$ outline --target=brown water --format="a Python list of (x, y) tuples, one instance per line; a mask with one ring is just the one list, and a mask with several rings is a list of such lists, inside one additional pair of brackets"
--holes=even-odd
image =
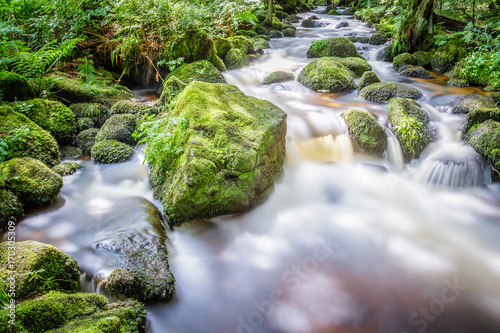
[[(387, 126), (387, 105), (361, 100), (357, 93), (329, 94), (313, 92), (292, 81), (264, 87), (257, 83), (274, 70), (291, 70), (297, 73), (311, 60), (304, 57), (312, 40), (356, 32), (359, 36), (373, 33), (361, 22), (343, 17), (330, 17), (315, 14), (334, 25), (311, 29), (298, 28), (298, 38), (271, 40), (271, 47), (259, 62), (245, 68), (224, 73), (228, 82), (236, 85), (247, 94), (272, 101), (288, 113), (287, 163), (284, 176), (267, 202), (246, 214), (222, 217), (177, 228), (169, 235), (171, 253), (170, 264), (177, 281), (175, 298), (170, 304), (148, 305), (148, 332), (298, 332), (369, 332), (386, 333), (417, 332), (500, 332), (500, 185), (491, 183), (483, 161), (474, 151), (460, 143), (460, 131), (465, 117), (448, 113), (456, 96), (472, 93), (480, 89), (447, 87), (444, 77), (435, 73), (427, 80), (405, 78), (397, 75), (391, 64), (374, 60), (378, 47), (357, 43), (381, 80), (407, 83), (421, 90), (424, 96), (419, 101), (438, 130), (439, 139), (428, 148), (421, 159), (404, 166), (398, 142), (390, 134), (388, 154), (382, 159), (375, 159), (353, 153), (341, 113), (353, 107), (369, 110), (377, 115), (381, 124)], [(18, 240), (34, 239), (53, 244), (74, 256), (88, 274), (104, 277), (114, 268), (94, 250), (92, 236), (110, 216), (115, 216), (139, 196), (159, 205), (152, 197), (140, 147), (132, 161), (115, 165), (95, 165), (90, 161), (81, 161), (82, 170), (66, 178), (60, 199), (49, 209), (28, 215), (18, 226)], [(340, 20), (349, 21), (349, 28), (333, 29)]]

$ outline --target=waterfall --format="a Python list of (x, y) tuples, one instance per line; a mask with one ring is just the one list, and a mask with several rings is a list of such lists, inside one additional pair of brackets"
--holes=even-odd
[(397, 171), (402, 171), (404, 166), (404, 159), (401, 147), (398, 140), (395, 136), (392, 131), (386, 130), (388, 144), (386, 156), (387, 160), (395, 167)]
[(292, 144), (296, 147), (303, 159), (321, 162), (328, 162), (349, 161), (353, 161), (353, 149), (348, 135), (344, 134), (340, 134), (335, 137), (331, 135), (322, 136), (304, 140), (292, 140)]

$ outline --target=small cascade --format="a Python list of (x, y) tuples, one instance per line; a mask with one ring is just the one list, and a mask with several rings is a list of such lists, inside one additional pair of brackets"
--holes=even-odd
[(414, 175), (415, 180), (431, 184), (440, 187), (460, 188), (482, 186), (491, 182), (491, 178), (489, 168), (483, 158), (471, 147), (460, 144), (448, 144), (442, 146), (438, 149), (430, 154), (424, 159)]
[(322, 136), (304, 140), (292, 140), (292, 144), (296, 147), (303, 159), (326, 163), (329, 162), (336, 162), (341, 161), (348, 162), (353, 160), (354, 152), (349, 137), (345, 134), (340, 134), (335, 137), (331, 135)]
[(398, 140), (391, 130), (386, 130), (387, 136), (388, 145), (386, 154), (386, 158), (389, 163), (395, 167), (397, 171), (402, 171), (404, 166), (404, 159), (402, 150)]

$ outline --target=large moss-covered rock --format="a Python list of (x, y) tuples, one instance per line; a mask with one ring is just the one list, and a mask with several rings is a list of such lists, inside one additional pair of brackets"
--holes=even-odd
[(274, 30), (274, 29), (269, 31), (265, 34), (267, 35), (271, 38), (273, 39), (276, 38), (283, 38), (284, 36), (282, 32), (278, 30)]
[(495, 108), (496, 104), (491, 97), (479, 95), (480, 94), (473, 94), (460, 97), (455, 101), (452, 107), (451, 112), (457, 114), (466, 114), (472, 111), (477, 108)]
[(367, 111), (356, 109), (351, 109), (344, 114), (343, 116), (346, 122), (353, 147), (355, 151), (368, 155), (378, 157), (382, 157), (383, 153), (387, 150), (387, 136), (383, 127), (379, 124), (374, 115)]
[(492, 175), (493, 180), (500, 181), (500, 122), (489, 119), (473, 128), (466, 137), (466, 142), (470, 145), (487, 160), (491, 167)]
[(451, 70), (457, 62), (461, 59), (465, 57), (467, 47), (462, 40), (457, 38), (453, 40), (448, 41), (445, 45), (440, 47), (433, 55), (431, 62), (432, 69), (435, 71), (444, 73)]
[(317, 26), (316, 21), (311, 19), (305, 19), (301, 22), (301, 26), (307, 28), (313, 28)]
[(348, 36), (350, 37), (345, 37), (354, 43), (368, 43), (370, 38), (366, 36)]
[[(162, 199), (163, 209), (170, 223), (177, 224), (187, 221), (249, 210), (262, 202), (274, 187), (274, 183), (282, 170), (285, 152), (286, 114), (272, 103), (247, 96), (234, 86), (226, 84), (211, 84), (200, 82), (192, 82), (179, 97), (176, 107), (172, 112), (172, 116), (183, 116), (188, 124), (179, 123), (178, 135), (174, 136), (176, 141), (171, 143), (175, 147), (183, 148), (174, 158), (168, 160), (163, 164), (153, 164), (151, 178), (155, 194)], [(169, 127), (165, 125), (165, 131), (172, 131)]]
[(270, 48), (270, 46), (267, 40), (263, 38), (254, 38), (254, 44), (255, 52), (257, 53), (261, 53), (265, 52), (262, 50), (269, 48)]
[(388, 45), (379, 50), (376, 55), (376, 59), (379, 60), (387, 62), (392, 62), (394, 58), (393, 59), (392, 50), (393, 46), (392, 43)]
[(134, 152), (131, 146), (115, 140), (103, 140), (95, 143), (92, 147), (90, 152), (94, 162), (97, 163), (107, 164), (116, 163), (126, 162), (132, 158)]
[(76, 126), (77, 132), (80, 133), (80, 132), (94, 127), (95, 125), (94, 121), (90, 118), (86, 117), (84, 117), (77, 120)]
[(431, 68), (431, 64), (432, 58), (434, 54), (433, 52), (417, 51), (412, 54), (417, 58), (418, 62), (418, 65), (423, 67), (426, 68)]
[(53, 167), (52, 170), (56, 173), (64, 177), (72, 174), (81, 169), (81, 165), (75, 162), (64, 162)]
[(77, 121), (83, 118), (87, 118), (91, 119), (93, 123), (92, 127), (96, 127), (100, 128), (110, 116), (110, 111), (108, 107), (102, 104), (98, 103), (74, 103), (69, 106), (69, 109), (75, 114)]
[[(231, 46), (231, 48), (235, 48), (239, 49), (242, 53), (247, 54), (249, 51), (249, 46), (247, 38), (243, 36), (235, 36), (233, 37), (229, 37), (228, 40)], [(224, 81), (220, 81), (220, 83), (225, 83), (225, 79)], [(217, 82), (212, 82), (215, 83), (219, 83)], [(207, 81), (205, 82), (209, 82), (211, 81)]]
[(466, 134), (472, 129), (476, 127), (480, 124), (488, 120), (492, 120), (500, 123), (500, 108), (475, 108), (467, 114), (467, 118), (464, 127), (463, 133)]
[(418, 60), (414, 55), (407, 53), (403, 53), (398, 55), (393, 59), (393, 66), (396, 71), (401, 71), (405, 69), (410, 66), (418, 66)]
[[(104, 296), (96, 294), (84, 293), (67, 294), (62, 292), (52, 291), (40, 297), (17, 304), (15, 322), (16, 332), (29, 333), (38, 333), (42, 332), (57, 333), (145, 333), (146, 319), (146, 314), (141, 303), (132, 300), (120, 301), (109, 304)], [(7, 328), (9, 319), (9, 308), (0, 312), (0, 327), (4, 327), (8, 330), (1, 332), (11, 332)]]
[(179, 79), (175, 76), (170, 76), (163, 84), (160, 98), (155, 102), (155, 105), (161, 105), (172, 102), (182, 90), (186, 87), (189, 82), (184, 82)]
[(360, 96), (365, 99), (377, 102), (383, 103), (388, 101), (395, 97), (418, 99), (422, 97), (422, 93), (417, 89), (413, 87), (400, 83), (395, 83), (381, 82), (379, 83), (372, 84), (364, 88), (360, 92)]
[(428, 144), (432, 142), (435, 138), (435, 130), (431, 127), (428, 115), (414, 100), (406, 98), (394, 98), (390, 101), (388, 110), (389, 118), (391, 124), (394, 132), (400, 143), (405, 162), (409, 162), (414, 159), (419, 157)]
[(16, 73), (5, 71), (0, 71), (0, 101), (12, 102), (17, 101), (21, 101), (26, 100), (32, 98), (34, 94), (31, 86), (27, 80), (22, 76)]
[[(23, 241), (21, 242), (4, 242), (0, 244), (0, 283), (6, 290), (10, 290), (10, 284), (11, 280), (6, 280), (13, 275), (15, 279), (15, 299), (20, 299), (35, 296), (51, 290), (56, 290), (73, 292), (78, 290), (80, 274), (79, 267), (76, 261), (70, 256), (64, 253), (53, 246), (35, 241)], [(9, 254), (13, 249), (15, 252), (14, 258)], [(16, 265), (14, 270), (12, 265)]]
[[(176, 69), (166, 77), (174, 76), (183, 82), (188, 83), (194, 80), (199, 81), (214, 83), (225, 83), (226, 81), (224, 77), (220, 71), (212, 64), (206, 60), (202, 60), (187, 64), (185, 64)], [(248, 45), (245, 37), (240, 36), (231, 38), (231, 43), (236, 43), (236, 40), (242, 39), (246, 46), (246, 50), (248, 50)]]
[(55, 173), (40, 161), (29, 157), (23, 158), (15, 158), (7, 161), (0, 164), (0, 176), (5, 180), (6, 188), (13, 192), (25, 206), (32, 207), (50, 203), (56, 199), (62, 187), (63, 183), (61, 176)]
[(296, 29), (292, 28), (285, 28), (282, 32), (284, 37), (295, 37), (296, 35)]
[(60, 150), (61, 152), (61, 158), (64, 159), (72, 158), (74, 159), (79, 157), (83, 154), (82, 150), (74, 146), (61, 146)]
[(262, 82), (263, 85), (267, 85), (275, 83), (287, 81), (296, 79), (294, 74), (290, 72), (280, 71), (277, 71), (270, 73)]
[(492, 98), (495, 103), (496, 103), (497, 107), (500, 107), (500, 92), (494, 92), (490, 94), (489, 97)]
[(332, 59), (334, 59), (342, 64), (354, 73), (355, 73), (356, 76), (360, 76), (367, 71), (369, 71), (373, 68), (371, 66), (365, 59), (356, 57), (340, 58), (336, 57)]
[(14, 223), (16, 222), (23, 216), (24, 212), (22, 203), (20, 202), (15, 194), (8, 190), (0, 188), (0, 232), (6, 231), (9, 227), (14, 225), (9, 225), (10, 220)]
[(354, 57), (362, 58), (361, 54), (358, 51), (353, 43), (349, 40), (340, 36), (335, 38), (326, 39), (322, 40), (314, 41), (307, 52), (307, 58), (322, 57), (337, 57), (341, 58)]
[(248, 56), (239, 49), (237, 48), (231, 48), (227, 53), (224, 59), (224, 62), (228, 70), (242, 68), (240, 67), (248, 66), (249, 64), (249, 60)]
[(410, 66), (400, 71), (400, 75), (402, 76), (418, 78), (430, 78), (431, 76), (429, 72), (422, 67), (420, 66)]
[(90, 128), (90, 129), (82, 131), (76, 138), (75, 143), (78, 148), (81, 149), (82, 153), (86, 155), (90, 155), (91, 149), (95, 143), (97, 134), (98, 134), (99, 130), (95, 128)]
[(60, 154), (58, 144), (52, 135), (30, 120), (24, 115), (13, 111), (12, 108), (5, 106), (0, 106), (0, 137), (3, 141), (10, 142), (8, 150), (7, 158), (24, 157), (30, 157), (38, 159), (49, 166), (54, 166), (60, 162)]
[(50, 132), (58, 142), (66, 143), (71, 141), (71, 138), (76, 129), (76, 120), (75, 116), (71, 110), (63, 104), (56, 101), (36, 98), (28, 101), (13, 104), (14, 110), (27, 116), (31, 120), (44, 129)]
[(132, 135), (136, 128), (136, 117), (131, 114), (115, 114), (108, 119), (102, 127), (96, 136), (95, 141), (98, 142), (104, 140), (114, 140), (130, 145), (136, 145), (136, 140)]
[(110, 112), (111, 115), (120, 114), (131, 114), (141, 116), (147, 114), (158, 114), (158, 108), (153, 106), (148, 105), (140, 102), (127, 100), (123, 100), (116, 103), (111, 107)]
[(373, 45), (381, 45), (387, 42), (388, 39), (386, 38), (384, 34), (380, 33), (376, 33), (372, 35), (369, 40), (369, 43)]
[(297, 81), (306, 87), (315, 91), (324, 90), (330, 92), (336, 92), (351, 91), (355, 89), (354, 74), (347, 68), (333, 58), (329, 57), (317, 59), (310, 63), (302, 70), (297, 79)]
[(231, 47), (231, 45), (228, 39), (226, 38), (219, 37), (214, 40), (214, 42), (216, 51), (218, 56), (222, 59), (224, 58), (224, 57)]
[(361, 78), (358, 82), (357, 87), (358, 91), (359, 91), (368, 86), (375, 83), (381, 82), (377, 75), (372, 71), (368, 71), (364, 72)]

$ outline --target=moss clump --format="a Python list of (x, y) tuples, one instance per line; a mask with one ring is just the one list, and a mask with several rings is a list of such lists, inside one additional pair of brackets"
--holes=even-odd
[(290, 23), (299, 23), (300, 17), (294, 14), (290, 15), (285, 18), (285, 22)]
[(410, 66), (405, 69), (400, 71), (400, 75), (402, 76), (418, 78), (430, 78), (431, 76), (429, 72), (422, 67), (420, 66)]
[(62, 76), (52, 76), (47, 79), (52, 86), (51, 90), (54, 95), (70, 103), (75, 103), (94, 102), (103, 104), (109, 107), (118, 101), (124, 99), (134, 98), (135, 96), (129, 89), (109, 80), (97, 80), (91, 84), (85, 84), (78, 79)]
[(401, 83), (393, 83), (381, 82), (372, 84), (362, 89), (359, 94), (362, 98), (373, 101), (383, 103), (388, 101), (395, 97), (418, 99), (422, 97), (422, 93), (417, 89), (406, 85)]
[(217, 54), (220, 58), (224, 58), (224, 57), (231, 47), (230, 41), (226, 38), (219, 37), (214, 40), (215, 47)]
[(376, 57), (377, 60), (388, 62), (392, 62), (394, 59), (392, 54), (392, 50), (393, 46), (392, 43), (388, 45), (387, 45), (377, 52)]
[(363, 73), (363, 74), (357, 85), (357, 87), (358, 91), (359, 91), (368, 86), (372, 84), (381, 82), (377, 75), (372, 71), (367, 71)]
[(387, 136), (382, 126), (377, 121), (374, 115), (367, 111), (356, 109), (351, 109), (344, 114), (343, 116), (346, 122), (353, 147), (355, 151), (368, 155), (378, 157), (382, 157), (383, 153), (387, 150)]
[(333, 38), (315, 41), (312, 44), (307, 52), (307, 58), (324, 57), (337, 57), (341, 58), (354, 57), (363, 58), (356, 48), (354, 44), (348, 39), (341, 37), (336, 37), (338, 38)]
[(270, 41), (271, 38), (267, 35), (263, 34), (264, 35), (257, 35), (256, 38), (260, 38), (266, 40), (266, 41)]
[(110, 116), (110, 111), (108, 107), (102, 104), (98, 103), (76, 103), (70, 105), (69, 109), (75, 114), (77, 121), (83, 118), (90, 118), (93, 122), (93, 127), (101, 127), (104, 123)]
[(452, 107), (451, 112), (457, 114), (466, 114), (471, 112), (477, 108), (495, 108), (496, 104), (490, 97), (477, 94), (473, 94), (460, 97), (455, 101)]
[(76, 128), (77, 126), (77, 131), (80, 132), (87, 129), (94, 127), (95, 125), (94, 121), (90, 118), (86, 117), (82, 118), (80, 118), (77, 122)]
[(130, 145), (135, 145), (136, 141), (132, 135), (136, 128), (136, 116), (129, 114), (115, 114), (108, 119), (102, 127), (96, 136), (95, 141), (97, 142), (105, 140), (114, 140)]
[(328, 5), (323, 11), (322, 14), (329, 14), (330, 11), (337, 10), (337, 7), (332, 5)]
[(83, 153), (82, 150), (76, 147), (72, 146), (61, 146), (61, 150), (60, 148), (61, 154), (61, 158), (63, 159), (72, 158), (76, 158), (80, 157)]
[(500, 123), (500, 108), (475, 108), (467, 114), (467, 119), (464, 128), (463, 132), (465, 135), (474, 127), (488, 120), (492, 120)]
[(275, 83), (287, 81), (296, 79), (293, 73), (282, 71), (275, 71), (268, 75), (262, 82), (263, 85), (267, 85)]
[[(236, 36), (228, 38), (228, 40), (231, 46), (231, 48), (235, 48), (240, 50), (242, 53), (247, 54), (249, 51), (247, 38), (243, 36)], [(220, 81), (221, 83), (225, 83), (225, 79), (224, 81)], [(208, 82), (210, 81), (205, 81)], [(215, 83), (217, 82), (212, 82)]]
[(271, 38), (280, 38), (284, 37), (284, 36), (282, 32), (277, 30), (271, 30), (267, 32), (267, 35)]
[(172, 102), (179, 93), (186, 87), (189, 82), (184, 82), (180, 80), (175, 76), (169, 76), (167, 80), (163, 83), (163, 87), (160, 98), (155, 102), (155, 105), (161, 105)]
[(32, 98), (34, 94), (31, 86), (27, 80), (22, 76), (16, 73), (5, 71), (0, 71), (0, 101), (5, 101), (9, 102), (20, 101), (26, 100)]
[(30, 120), (24, 115), (13, 111), (12, 108), (5, 106), (0, 106), (0, 139), (10, 143), (7, 158), (24, 157), (30, 157), (38, 159), (49, 166), (54, 166), (60, 162), (60, 154), (58, 144), (52, 135)]
[(227, 53), (224, 60), (225, 65), (228, 70), (242, 68), (240, 67), (248, 66), (249, 64), (249, 59), (248, 55), (244, 54), (241, 50), (236, 48), (231, 48)]
[[(163, 208), (170, 223), (177, 224), (195, 219), (206, 218), (249, 210), (262, 202), (273, 188), (277, 178), (282, 171), (285, 153), (286, 114), (270, 102), (247, 96), (236, 87), (228, 84), (211, 84), (200, 82), (193, 82), (180, 94), (176, 107), (172, 112), (172, 116), (184, 116), (187, 122), (187, 129), (179, 131), (176, 141), (171, 144), (182, 149), (174, 160), (169, 160), (168, 164), (150, 163), (152, 184), (156, 195), (162, 198)], [(167, 126), (166, 130), (172, 130)]]
[(417, 66), (418, 64), (418, 60), (414, 55), (407, 53), (403, 53), (394, 57), (393, 64), (394, 69), (399, 72), (405, 69), (410, 66)]
[(81, 165), (75, 162), (64, 162), (53, 167), (52, 170), (53, 171), (61, 176), (67, 176), (72, 174), (81, 169)]
[(489, 97), (492, 98), (495, 103), (496, 103), (497, 107), (500, 107), (500, 92), (494, 92), (490, 94)]
[(431, 60), (431, 65), (433, 70), (437, 72), (445, 73), (451, 70), (457, 62), (461, 59), (465, 57), (466, 47), (465, 43), (457, 39), (456, 40), (450, 41), (443, 46), (439, 48), (437, 52), (435, 52)]
[(77, 135), (75, 142), (76, 146), (86, 155), (90, 155), (91, 148), (92, 148), (95, 143), (97, 134), (98, 134), (99, 130), (95, 128), (91, 128), (83, 131)]
[(330, 57), (326, 57), (324, 58), (316, 59), (310, 63), (302, 70), (297, 79), (297, 81), (306, 87), (312, 90), (318, 91), (322, 90), (330, 92), (338, 92), (351, 91), (355, 89), (354, 77), (354, 73), (347, 68), (335, 59)]
[(282, 31), (283, 32), (283, 36), (286, 37), (295, 37), (296, 35), (296, 29), (291, 28), (287, 28)]
[(328, 12), (327, 15), (342, 15), (336, 10), (332, 10)]
[(15, 158), (0, 164), (0, 174), (4, 179), (7, 188), (15, 194), (24, 205), (31, 206), (37, 206), (49, 203), (55, 200), (61, 190), (63, 183), (61, 176), (55, 173), (44, 164), (38, 160), (28, 157), (23, 158)]
[(126, 162), (132, 158), (134, 152), (131, 146), (114, 140), (104, 140), (95, 143), (91, 149), (91, 155), (95, 163), (101, 163), (105, 164)]
[(369, 44), (376, 45), (381, 45), (387, 42), (387, 39), (384, 34), (380, 33), (374, 33), (369, 39)]
[(69, 142), (76, 129), (76, 123), (75, 116), (72, 111), (61, 103), (44, 99), (33, 99), (31, 100), (14, 104), (14, 110), (23, 114), (38, 125), (52, 134), (58, 142), (65, 143)]
[(9, 226), (9, 221), (16, 222), (24, 215), (23, 205), (19, 201), (16, 195), (10, 191), (2, 188), (0, 188), (0, 232), (3, 232), (7, 230)]
[(354, 73), (356, 76), (360, 76), (364, 73), (371, 70), (372, 68), (370, 64), (364, 59), (355, 57), (341, 58), (336, 58), (336, 57), (332, 59), (334, 59), (338, 62), (339, 62)]
[(128, 114), (137, 115), (141, 116), (147, 114), (158, 114), (158, 108), (139, 102), (127, 100), (123, 100), (116, 103), (111, 107), (110, 111), (111, 115), (120, 114)]
[[(167, 80), (170, 76), (174, 76), (185, 83), (188, 83), (194, 80), (215, 83), (225, 83), (226, 81), (224, 77), (220, 71), (212, 64), (206, 60), (202, 60), (187, 64), (182, 65), (167, 76)], [(240, 37), (232, 37), (232, 43), (234, 39), (238, 41)], [(244, 41), (248, 45), (245, 37), (241, 37)]]
[(491, 167), (492, 175), (492, 179), (496, 181), (500, 181), (500, 122), (489, 119), (473, 128), (466, 137), (466, 142), (470, 145), (487, 160)]
[(418, 62), (418, 66), (421, 66), (425, 68), (431, 68), (431, 64), (432, 58), (434, 54), (433, 52), (417, 51), (412, 54), (417, 58)]
[(254, 42), (255, 52), (258, 53), (263, 53), (263, 50), (267, 48), (270, 48), (270, 46), (267, 40), (262, 38), (254, 38)]
[(394, 132), (400, 143), (405, 161), (408, 162), (419, 157), (428, 144), (432, 142), (435, 138), (434, 131), (430, 124), (429, 118), (425, 111), (421, 109), (419, 105), (414, 100), (405, 98), (393, 98), (389, 104), (389, 119)]
[[(57, 290), (73, 292), (78, 290), (78, 286), (80, 275), (79, 267), (76, 261), (70, 256), (62, 252), (53, 246), (35, 241), (24, 241), (15, 243), (15, 269), (12, 269), (11, 262), (9, 262), (9, 252), (12, 248), (8, 241), (0, 244), (0, 283), (7, 291), (10, 287), (7, 279), (12, 271), (15, 277), (16, 289), (15, 299), (21, 299), (27, 297), (32, 297), (46, 292), (52, 290)], [(37, 273), (38, 277), (33, 274)]]

